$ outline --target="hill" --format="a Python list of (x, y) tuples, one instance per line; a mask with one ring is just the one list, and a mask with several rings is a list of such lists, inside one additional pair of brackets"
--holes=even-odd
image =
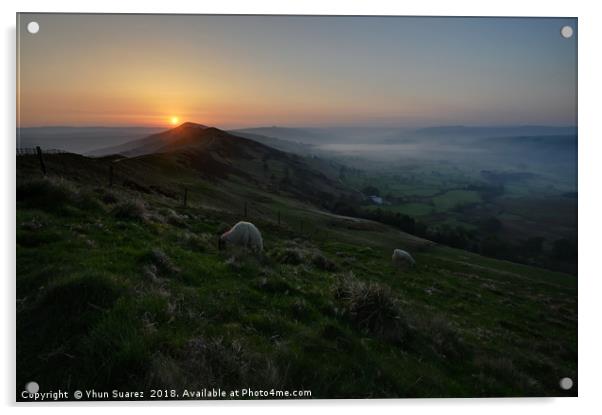
[(187, 140), (198, 135), (202, 135), (202, 132), (209, 127), (200, 124), (190, 123), (185, 123), (177, 127), (170, 130), (160, 132), (115, 146), (102, 148), (89, 152), (90, 156), (102, 156), (118, 154), (129, 156), (136, 156), (146, 154), (151, 154), (160, 151), (164, 146), (168, 145), (175, 140)]
[[(121, 154), (131, 157), (120, 161), (119, 168), (128, 168), (131, 163), (169, 163), (197, 172), (205, 179), (231, 179), (235, 177), (257, 187), (277, 192), (283, 192), (303, 200), (308, 200), (324, 207), (332, 206), (340, 197), (349, 197), (354, 193), (341, 185), (335, 174), (335, 167), (315, 159), (308, 159), (284, 152), (243, 137), (236, 136), (216, 128), (190, 123), (185, 123), (178, 127), (129, 144), (129, 149)], [(137, 169), (133, 168), (132, 177), (136, 176)]]
[[(236, 388), (310, 390), (313, 398), (386, 397), (575, 396), (578, 390), (561, 391), (557, 380), (567, 376), (577, 379), (577, 286), (575, 277), (440, 246), (376, 222), (333, 214), (322, 208), (322, 192), (342, 197), (350, 192), (331, 178), (324, 163), (294, 156), (216, 129), (187, 126), (161, 135), (162, 145), (155, 154), (90, 158), (73, 154), (44, 155), (48, 176), (42, 178), (36, 156), (17, 157), (17, 385), (35, 379), (44, 390), (73, 387), (126, 390), (217, 387)], [(241, 219), (252, 220), (264, 234), (266, 253), (260, 257), (234, 251), (217, 251), (217, 235)], [(392, 249), (402, 248), (414, 254), (418, 266), (403, 273), (389, 263)]]

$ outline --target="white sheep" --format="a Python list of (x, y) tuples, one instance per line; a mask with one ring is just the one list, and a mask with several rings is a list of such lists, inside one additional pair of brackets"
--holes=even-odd
[(228, 231), (222, 234), (219, 239), (219, 248), (220, 250), (225, 248), (227, 244), (249, 248), (258, 251), (263, 251), (263, 241), (261, 233), (256, 226), (249, 222), (240, 221), (236, 224)]
[(411, 255), (407, 252), (403, 250), (399, 249), (394, 249), (392, 257), (393, 264), (401, 268), (411, 267), (415, 265), (415, 261)]

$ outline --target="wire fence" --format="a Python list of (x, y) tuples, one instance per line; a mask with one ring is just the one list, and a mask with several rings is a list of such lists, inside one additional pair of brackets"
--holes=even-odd
[[(301, 218), (294, 218), (287, 215), (283, 215), (281, 210), (263, 209), (255, 203), (245, 200), (240, 207), (240, 215), (247, 220), (251, 218), (261, 219), (270, 222), (278, 227), (301, 235), (310, 236), (315, 238), (323, 234), (322, 230)], [(46, 154), (67, 154), (70, 152), (59, 149), (42, 149), (39, 147), (18, 147), (16, 151), (17, 156), (37, 156), (42, 174), (47, 176), (47, 169), (44, 156)], [(183, 185), (181, 196), (175, 196), (179, 201), (180, 206), (186, 208), (190, 206), (190, 199), (189, 186)], [(108, 186), (113, 187), (117, 182), (116, 161), (108, 163)], [(148, 191), (146, 186), (139, 185), (131, 179), (122, 182), (125, 186), (140, 190), (141, 189)]]

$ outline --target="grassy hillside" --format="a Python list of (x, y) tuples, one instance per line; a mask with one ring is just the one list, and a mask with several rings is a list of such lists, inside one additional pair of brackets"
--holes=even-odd
[[(557, 384), (562, 377), (577, 379), (577, 286), (575, 277), (439, 246), (378, 223), (329, 214), (303, 199), (293, 186), (273, 186), (257, 178), (265, 173), (258, 169), (249, 176), (209, 177), (174, 157), (148, 156), (116, 162), (113, 187), (107, 186), (110, 158), (94, 159), (66, 154), (45, 156), (49, 177), (42, 178), (35, 156), (20, 156), (17, 161), (17, 386), (36, 379), (42, 391), (62, 389), (221, 388), (311, 389), (313, 398), (532, 396), (577, 395), (577, 387), (563, 392)], [(241, 251), (217, 251), (217, 234), (246, 217), (264, 233), (266, 253), (259, 257)], [(390, 255), (394, 247), (408, 250), (416, 259), (417, 267), (403, 272), (391, 266)], [(278, 184), (287, 172), (276, 162), (269, 167)], [(182, 206), (183, 187), (188, 189), (186, 208)], [(246, 165), (245, 171), (257, 169), (257, 165)]]

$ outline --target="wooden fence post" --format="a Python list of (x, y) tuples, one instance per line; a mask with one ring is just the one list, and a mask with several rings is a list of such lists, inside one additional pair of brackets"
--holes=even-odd
[(45, 165), (42, 154), (41, 148), (38, 146), (36, 146), (36, 150), (42, 171), (44, 176), (47, 174)]

